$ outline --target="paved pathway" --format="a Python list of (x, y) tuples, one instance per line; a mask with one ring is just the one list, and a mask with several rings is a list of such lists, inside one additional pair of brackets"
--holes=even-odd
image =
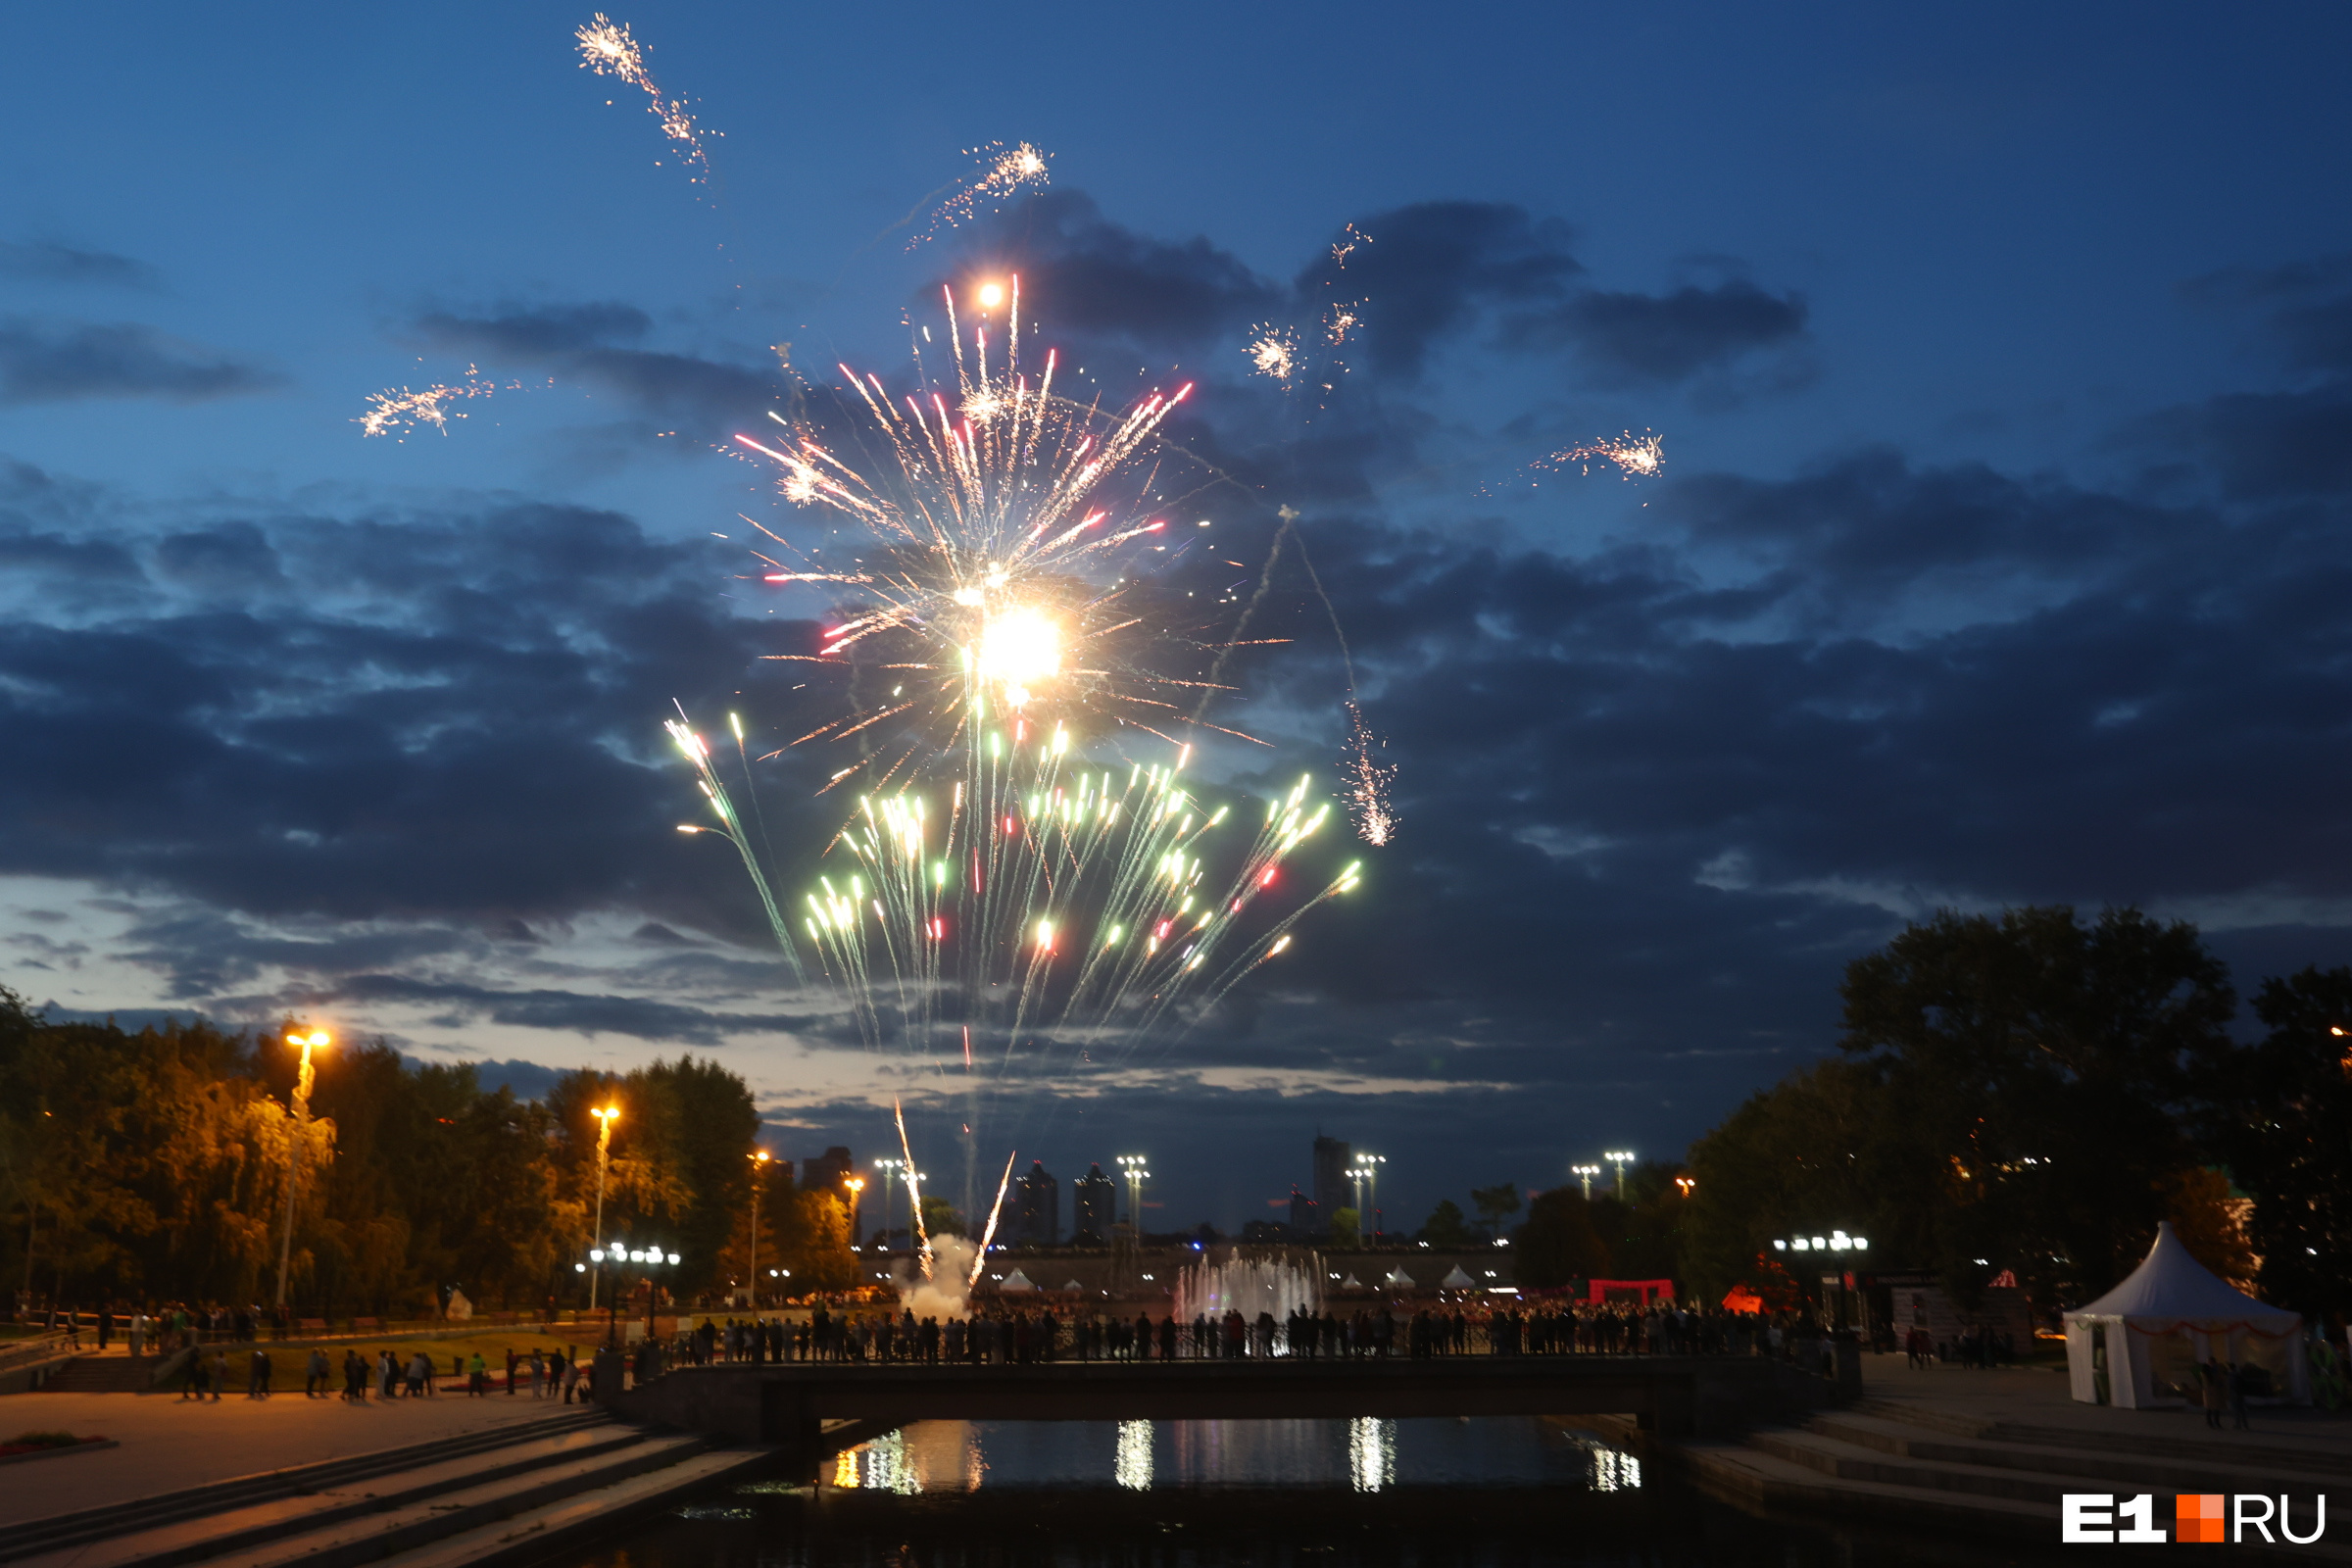
[(281, 1394), (261, 1401), (230, 1393), (219, 1402), (183, 1401), (175, 1395), (32, 1393), (0, 1398), (0, 1442), (25, 1430), (58, 1430), (116, 1439), (122, 1446), (0, 1467), (0, 1525), (291, 1466), (414, 1444), (497, 1423), (532, 1421), (566, 1409), (560, 1399), (533, 1400), (525, 1395), (472, 1397), (445, 1391), (436, 1397), (361, 1403)]

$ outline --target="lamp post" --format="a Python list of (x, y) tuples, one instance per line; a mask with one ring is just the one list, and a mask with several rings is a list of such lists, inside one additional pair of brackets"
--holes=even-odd
[(1376, 1184), (1379, 1165), (1386, 1163), (1386, 1158), (1375, 1154), (1357, 1153), (1355, 1167), (1348, 1173), (1353, 1182), (1359, 1216), (1371, 1215), (1375, 1221), (1371, 1232), (1376, 1239), (1381, 1234), (1377, 1221), (1376, 1195)]
[(851, 1224), (850, 1228), (853, 1250), (858, 1250), (858, 1238), (861, 1227), (859, 1216), (861, 1205), (861, 1194), (866, 1184), (862, 1177), (852, 1176), (844, 1179), (842, 1184), (850, 1196)]
[(1147, 1156), (1139, 1154), (1117, 1156), (1117, 1163), (1121, 1166), (1128, 1188), (1128, 1218), (1131, 1230), (1139, 1240), (1142, 1234), (1141, 1220), (1142, 1195), (1144, 1184), (1150, 1177)]
[[(881, 1226), (883, 1237), (882, 1250), (888, 1250), (891, 1210), (890, 1191), (893, 1177), (906, 1168), (904, 1159), (885, 1157), (873, 1160), (874, 1167), (881, 1172), (884, 1191), (882, 1201)], [(913, 1228), (910, 1214), (910, 1249)]]
[(1605, 1152), (1602, 1158), (1613, 1163), (1615, 1167), (1617, 1197), (1621, 1202), (1626, 1200), (1625, 1166), (1637, 1158), (1635, 1152), (1628, 1151)]
[(306, 1035), (289, 1033), (286, 1038), (288, 1045), (299, 1046), (301, 1053), (297, 1079), (291, 1101), (291, 1125), (284, 1217), (275, 1303), (282, 1320), (288, 1290), (291, 1239), (302, 1147), (308, 1116), (308, 1102), (314, 1083), (313, 1049), (326, 1047), (332, 1039), (327, 1031), (318, 1028)]
[(754, 1165), (750, 1247), (747, 1271), (753, 1315), (757, 1321), (759, 1311), (757, 1296), (757, 1249), (759, 1237), (759, 1209), (760, 1191), (765, 1174), (765, 1168), (771, 1157), (765, 1150), (756, 1150), (749, 1156)]
[(591, 1253), (598, 1266), (591, 1274), (591, 1294), (589, 1308), (591, 1312), (597, 1304), (604, 1253), (601, 1226), (611, 1137), (613, 1123), (620, 1114), (616, 1106), (592, 1108), (590, 1113), (600, 1121), (597, 1156), (598, 1179), (596, 1212)]
[(1572, 1166), (1572, 1173), (1581, 1180), (1584, 1200), (1589, 1203), (1592, 1178), (1601, 1173), (1602, 1166), (1592, 1164), (1579, 1164)]

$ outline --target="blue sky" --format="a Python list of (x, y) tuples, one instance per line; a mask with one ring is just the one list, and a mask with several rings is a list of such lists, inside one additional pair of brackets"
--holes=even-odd
[[(1041, 280), (1037, 318), (1113, 391), (1179, 376), (1202, 382), (1190, 440), (1235, 458), (1254, 490), (1217, 503), (1236, 548), (1269, 543), (1271, 508), (1295, 504), (1401, 771), (1406, 836), (1375, 863), (1369, 896), (1248, 1009), (1021, 1124), (1056, 1169), (1152, 1146), (1173, 1218), (1237, 1222), (1300, 1179), (1315, 1123), (1389, 1152), (1398, 1209), (1505, 1175), (1534, 1185), (1614, 1142), (1671, 1153), (1746, 1093), (1830, 1047), (1840, 965), (1936, 905), (2132, 901), (2201, 921), (2249, 988), (2265, 972), (2344, 956), (2345, 584), (2352, 300), (2340, 11), (2279, 6), (2227, 26), (2191, 8), (1647, 7), (862, 8), (805, 14), (722, 5), (623, 10), (659, 80), (714, 130), (711, 184), (691, 185), (632, 91), (575, 69), (571, 9), (86, 6), (19, 16), (0, 269), (0, 574), (10, 616), (0, 686), (15, 743), (0, 765), (0, 982), (70, 1010), (190, 1008), (240, 1021), (295, 1005), (431, 1054), (559, 1065), (712, 1049), (760, 1086), (783, 1148), (875, 1141), (891, 1071), (838, 1045), (825, 997), (793, 993), (744, 924), (743, 891), (662, 837), (689, 787), (651, 743), (666, 701), (725, 702), (803, 605), (738, 582), (735, 513), (777, 514), (767, 475), (713, 452), (792, 364), (895, 367), (926, 289), (1009, 261)], [(1332, 409), (1312, 414), (1247, 376), (1243, 327), (1311, 298), (1348, 222), (1371, 234), (1372, 336)], [(1300, 643), (1237, 698), (1290, 769), (1329, 766), (1345, 679), (1297, 580), (1277, 581)], [(999, 138), (1053, 153), (1052, 191), (908, 252), (897, 222)], [(453, 377), (470, 362), (506, 385), (448, 434), (362, 440), (367, 393)], [(1530, 459), (1624, 427), (1665, 435), (1663, 479), (1526, 478)]]

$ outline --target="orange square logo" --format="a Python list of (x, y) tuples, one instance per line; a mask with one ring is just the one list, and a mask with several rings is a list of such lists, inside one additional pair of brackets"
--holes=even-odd
[(2225, 1519), (2225, 1494), (2177, 1494), (2175, 1543), (2201, 1543), (2222, 1544), (2226, 1542)]

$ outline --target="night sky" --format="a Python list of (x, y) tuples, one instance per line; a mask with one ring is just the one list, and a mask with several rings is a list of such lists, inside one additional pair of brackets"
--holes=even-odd
[[(1216, 717), (1272, 743), (1209, 747), (1202, 772), (1244, 794), (1335, 766), (1347, 664), (1301, 563), (1310, 560), (1347, 638), (1367, 721), (1388, 739), (1403, 826), (1351, 901), (1301, 927), (1298, 951), (1190, 1035), (1033, 1092), (1019, 1144), (1061, 1175), (1147, 1151), (1168, 1225), (1272, 1215), (1320, 1128), (1385, 1153), (1392, 1224), (1476, 1183), (1550, 1184), (1609, 1146), (1671, 1157), (1743, 1097), (1832, 1048), (1841, 966), (1932, 908), (2129, 902), (2200, 924), (2248, 991), (2267, 973), (2352, 959), (2352, 109), (2342, 8), (1733, 6), (639, 7), (615, 12), (710, 130), (713, 178), (694, 184), (634, 91), (575, 67), (580, 8), (88, 5), (12, 12), (0, 291), (0, 982), (65, 1014), (268, 1023), (289, 1010), (533, 1091), (551, 1068), (710, 1053), (755, 1085), (788, 1158), (836, 1143), (883, 1153), (881, 1104), (906, 1092), (926, 1165), (956, 1142), (928, 1065), (860, 1053), (831, 994), (789, 983), (721, 847), (678, 837), (698, 799), (659, 729), (673, 701), (781, 743), (815, 710), (770, 653), (806, 651), (823, 602), (755, 581), (740, 514), (792, 526), (769, 473), (722, 453), (790, 395), (778, 354), (818, 384), (838, 360), (898, 376), (942, 286), (1017, 270), (1040, 333), (1111, 399), (1197, 381), (1171, 437), (1222, 477), (1182, 502), (1215, 530), (1169, 580), (1205, 599), (1254, 581), (1289, 507), (1299, 539), (1270, 579), (1256, 652)], [(1052, 186), (907, 249), (970, 147), (1004, 139), (1052, 153)], [(1253, 378), (1245, 342), (1346, 296), (1365, 318), (1329, 393)], [(440, 433), (362, 439), (368, 393), (457, 378), (471, 365), (505, 388)], [(1629, 429), (1665, 438), (1662, 478), (1529, 469), (1545, 453)], [(762, 774), (786, 838), (821, 841), (847, 803), (810, 798), (824, 761), (792, 752)]]

